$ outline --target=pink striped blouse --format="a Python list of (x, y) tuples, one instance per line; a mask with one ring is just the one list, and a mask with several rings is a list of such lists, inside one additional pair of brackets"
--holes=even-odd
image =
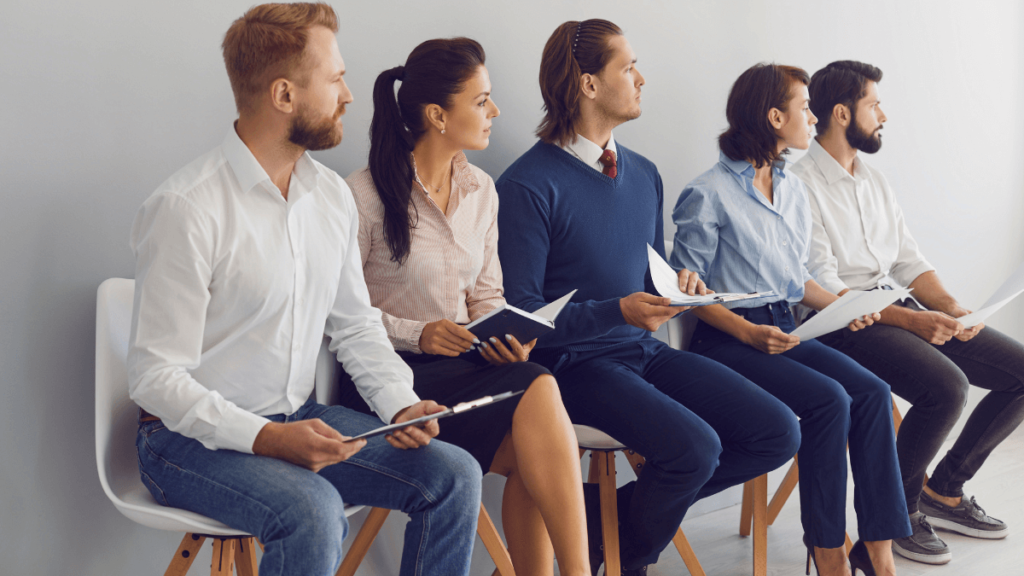
[(362, 258), (363, 270), (372, 305), (381, 310), (385, 327), (395, 350), (421, 352), (418, 345), (423, 328), (427, 323), (443, 319), (465, 324), (504, 304), (501, 269), (497, 253), (498, 230), (497, 223), (498, 198), (492, 177), (469, 163), (461, 151), (453, 161), (452, 188), (446, 215), (418, 184), (412, 184), (412, 200), (418, 212), (418, 224), (412, 230), (410, 255), (401, 265), (393, 261), (383, 235), (384, 210), (367, 167), (353, 173), (345, 179), (353, 193), (359, 213), (358, 240)]

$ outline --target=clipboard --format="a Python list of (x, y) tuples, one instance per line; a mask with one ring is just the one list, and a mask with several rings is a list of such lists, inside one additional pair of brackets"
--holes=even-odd
[(523, 394), (526, 390), (521, 390), (517, 392), (507, 392), (493, 396), (487, 396), (470, 401), (460, 403), (443, 411), (400, 423), (392, 424), (371, 430), (345, 440), (344, 442), (351, 442), (357, 440), (385, 434), (411, 426), (421, 426), (432, 420), (457, 415), (499, 402)]

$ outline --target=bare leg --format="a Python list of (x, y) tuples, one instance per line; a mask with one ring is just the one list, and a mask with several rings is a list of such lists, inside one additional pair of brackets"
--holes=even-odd
[(510, 554), (517, 573), (546, 575), (553, 574), (552, 552), (557, 559), (560, 574), (567, 576), (589, 576), (590, 572), (578, 445), (572, 425), (564, 408), (555, 379), (547, 374), (535, 379), (521, 400), (514, 414), (511, 433), (500, 447), (491, 470), (508, 477), (503, 498), (503, 524)]
[(950, 507), (957, 507), (962, 501), (962, 497), (948, 497), (940, 495), (926, 485), (925, 485), (923, 489), (930, 497)]
[(883, 541), (864, 541), (865, 547), (867, 548), (871, 562), (878, 576), (896, 576), (896, 570), (891, 545), (891, 540)]
[(850, 576), (849, 560), (848, 562), (845, 546), (837, 548), (826, 548), (814, 547), (815, 562), (817, 567), (817, 573), (822, 576)]

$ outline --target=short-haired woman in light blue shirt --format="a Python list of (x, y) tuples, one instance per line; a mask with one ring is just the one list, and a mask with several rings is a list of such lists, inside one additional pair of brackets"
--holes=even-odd
[[(854, 501), (860, 538), (849, 557), (851, 568), (868, 574), (896, 574), (889, 541), (911, 534), (896, 452), (889, 386), (848, 357), (814, 340), (803, 342), (789, 334), (796, 326), (789, 304), (798, 302), (819, 311), (838, 298), (817, 285), (806, 268), (811, 234), (811, 219), (807, 194), (801, 181), (786, 169), (783, 157), (788, 148), (807, 149), (816, 119), (808, 107), (807, 73), (799, 68), (761, 63), (745, 71), (732, 87), (727, 106), (728, 130), (720, 136), (720, 162), (690, 183), (678, 199), (673, 215), (677, 228), (671, 260), (674, 267), (698, 272), (710, 289), (726, 292), (774, 292), (775, 296), (733, 304), (704, 307), (695, 311), (700, 320), (691, 342), (691, 350), (727, 365), (784, 402), (801, 418), (802, 442), (799, 452), (800, 501), (805, 544), (820, 574), (848, 575), (844, 550), (848, 444), (856, 490)], [(852, 322), (850, 330), (863, 329), (877, 319), (877, 314)]]

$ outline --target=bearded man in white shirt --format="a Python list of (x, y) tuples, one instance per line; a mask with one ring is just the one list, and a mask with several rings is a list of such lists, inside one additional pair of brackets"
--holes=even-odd
[[(913, 287), (913, 297), (886, 308), (872, 329), (859, 332), (840, 330), (818, 339), (845, 353), (888, 383), (894, 393), (913, 404), (898, 432), (897, 449), (914, 535), (892, 541), (895, 552), (909, 559), (932, 564), (948, 563), (953, 556), (947, 545), (935, 535), (932, 526), (979, 538), (998, 539), (1008, 535), (1006, 523), (988, 516), (973, 497), (964, 497), (963, 484), (974, 476), (991, 452), (1024, 420), (1024, 345), (991, 328), (965, 326), (956, 319), (969, 313), (944, 288), (935, 271), (919, 251), (892, 190), (882, 173), (865, 163), (858, 153), (874, 154), (881, 148), (885, 115), (881, 108), (878, 87), (883, 72), (874, 66), (854, 61), (837, 61), (814, 73), (809, 88), (811, 109), (819, 119), (817, 139), (792, 170), (803, 180), (809, 193), (813, 220), (809, 269), (821, 286), (839, 295), (849, 291)], [(962, 412), (970, 384), (989, 391), (971, 415), (952, 449), (944, 456), (923, 488), (926, 470)]]
[[(345, 442), (351, 437), (391, 422), (398, 423), (442, 410), (435, 402), (420, 400), (412, 390), (412, 372), (391, 347), (378, 310), (371, 307), (362, 273), (355, 202), (344, 181), (305, 152), (335, 147), (342, 138), (341, 116), (352, 97), (344, 81), (345, 65), (337, 46), (337, 16), (327, 4), (273, 4), (253, 7), (227, 31), (222, 49), (240, 117), (221, 145), (172, 176), (142, 206), (133, 225), (131, 244), (137, 259), (135, 299), (128, 361), (130, 396), (142, 408), (137, 442), (142, 480), (159, 503), (196, 512), (257, 536), (265, 546), (259, 574), (333, 575), (341, 562), (342, 542), (348, 531), (345, 503), (403, 510), (410, 514), (400, 574), (467, 574), (480, 502), (480, 468), (468, 452), (432, 439), (439, 431), (436, 419), (421, 429), (411, 425), (384, 437)], [(330, 347), (381, 420), (345, 408), (322, 406), (311, 399), (317, 355), (325, 332), (331, 339)]]

